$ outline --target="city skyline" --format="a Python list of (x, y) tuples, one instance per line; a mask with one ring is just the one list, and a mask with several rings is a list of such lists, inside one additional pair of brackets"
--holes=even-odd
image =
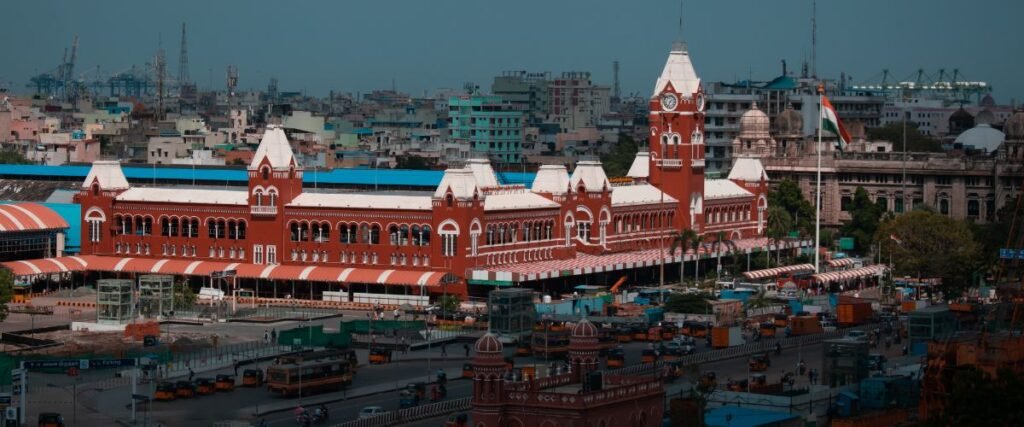
[[(188, 24), (190, 75), (200, 88), (223, 89), (227, 65), (238, 66), (240, 89), (264, 89), (271, 77), (279, 78), (281, 90), (305, 91), (312, 95), (326, 95), (328, 91), (361, 92), (393, 86), (416, 95), (442, 88), (458, 88), (471, 81), (488, 91), (492, 77), (506, 70), (591, 72), (596, 83), (612, 85), (612, 61), (620, 60), (622, 93), (649, 96), (649, 83), (672, 42), (679, 39), (679, 2), (659, 1), (637, 7), (610, 1), (579, 2), (457, 3), (388, 2), (305, 3), (277, 9), (225, 3), (206, 4), (190, 1), (136, 7), (130, 2), (17, 2), (7, 6), (10, 17), (43, 17), (47, 19), (11, 19), (0, 31), (0, 56), (13, 59), (0, 66), (0, 82), (23, 94), (31, 76), (54, 69), (76, 34), (80, 38), (75, 77), (94, 73), (98, 64), (102, 76), (149, 63), (161, 43), (166, 55), (168, 75), (177, 76), (180, 25)], [(1024, 100), (1024, 84), (1013, 78), (1013, 45), (1024, 38), (1024, 30), (1013, 24), (1014, 8), (1024, 13), (1024, 4), (1007, 1), (989, 1), (969, 10), (941, 6), (953, 1), (889, 3), (871, 1), (851, 3), (818, 2), (817, 75), (835, 79), (844, 71), (855, 84), (876, 82), (885, 68), (898, 80), (914, 75), (919, 67), (929, 74), (958, 69), (965, 79), (989, 82), (999, 103)], [(802, 62), (811, 58), (811, 0), (777, 2), (686, 2), (681, 37), (688, 42), (706, 82), (769, 79), (781, 74), (781, 60), (788, 61), (790, 73), (798, 73)], [(494, 31), (498, 22), (509, 24), (514, 30)], [(272, 59), (266, 56), (287, 52)]]

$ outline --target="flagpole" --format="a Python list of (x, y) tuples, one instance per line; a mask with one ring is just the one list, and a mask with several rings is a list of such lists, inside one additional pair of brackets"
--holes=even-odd
[(820, 261), (820, 226), (821, 204), (822, 197), (821, 194), (821, 162), (822, 140), (823, 101), (823, 87), (819, 84), (818, 88), (819, 98), (819, 113), (817, 143), (816, 191), (815, 204), (815, 236), (814, 259), (814, 265), (815, 273), (820, 273), (819, 265)]

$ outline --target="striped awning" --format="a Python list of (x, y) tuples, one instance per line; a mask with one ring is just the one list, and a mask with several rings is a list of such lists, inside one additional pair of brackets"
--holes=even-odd
[(824, 284), (839, 281), (845, 281), (854, 280), (870, 276), (879, 276), (883, 274), (887, 271), (887, 267), (883, 265), (873, 265), (864, 267), (847, 270), (822, 273), (816, 274), (812, 276), (816, 283)]
[(0, 231), (29, 231), (63, 229), (69, 228), (69, 224), (56, 212), (49, 208), (36, 203), (14, 203), (10, 204), (0, 204)]
[(840, 259), (833, 259), (829, 261), (829, 266), (833, 268), (849, 267), (855, 265), (856, 261), (854, 258), (842, 258)]
[(783, 273), (794, 272), (810, 272), (814, 271), (814, 266), (810, 264), (801, 264), (797, 265), (793, 265), (745, 272), (743, 274), (745, 278), (752, 280), (765, 279), (775, 277)]
[(237, 277), (247, 279), (292, 280), (327, 282), (436, 287), (457, 280), (454, 276), (441, 271), (359, 268), (317, 265), (264, 265), (201, 260), (119, 257), (84, 255), (30, 260), (3, 262), (0, 266), (8, 269), (16, 276), (34, 276), (68, 272), (93, 271), (200, 276), (208, 276), (212, 273), (233, 270)]

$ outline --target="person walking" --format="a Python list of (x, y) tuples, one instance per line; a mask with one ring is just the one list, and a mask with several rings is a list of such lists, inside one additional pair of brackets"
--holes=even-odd
[(447, 344), (445, 343), (441, 345), (441, 356), (443, 357), (447, 357), (447, 353), (446, 350)]
[(190, 366), (189, 368), (188, 381), (191, 382), (193, 381), (194, 377), (194, 372)]
[(400, 344), (401, 350), (403, 355), (408, 353), (408, 346), (406, 343), (406, 339), (404, 335), (400, 337)]
[(463, 346), (465, 354), (465, 356), (467, 359), (470, 355), (470, 347), (467, 345), (469, 344), (464, 344)]

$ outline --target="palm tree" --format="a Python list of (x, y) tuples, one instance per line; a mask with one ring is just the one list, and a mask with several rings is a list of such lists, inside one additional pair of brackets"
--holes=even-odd
[(770, 243), (774, 242), (777, 247), (777, 255), (778, 263), (781, 264), (781, 248), (780, 244), (792, 227), (792, 218), (786, 210), (779, 206), (771, 206), (768, 208), (767, 231), (767, 235)]
[(698, 237), (698, 238), (691, 240), (690, 245), (691, 243), (691, 248), (694, 252), (695, 256), (695, 285), (699, 280), (699, 255), (698, 250), (702, 247), (703, 243), (702, 239)]
[(685, 254), (691, 241), (699, 240), (699, 237), (696, 232), (691, 229), (686, 229), (673, 234), (671, 244), (669, 250), (669, 255), (674, 256), (677, 248), (680, 249), (681, 254), (680, 269), (680, 284), (682, 284), (684, 277)]
[(721, 270), (721, 254), (723, 245), (730, 253), (738, 251), (738, 249), (734, 241), (730, 239), (725, 239), (725, 232), (720, 231), (717, 235), (717, 240), (713, 244), (713, 248), (716, 253), (717, 259), (717, 268), (719, 275)]

